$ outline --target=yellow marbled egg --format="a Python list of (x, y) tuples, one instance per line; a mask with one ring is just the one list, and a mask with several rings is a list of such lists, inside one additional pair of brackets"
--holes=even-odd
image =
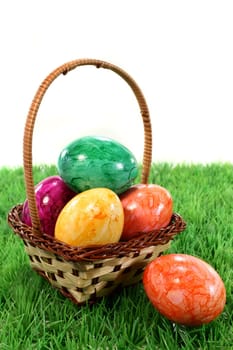
[(116, 193), (109, 189), (105, 188), (94, 188), (78, 194), (69, 201), (60, 213), (57, 219), (55, 227), (55, 238), (72, 246), (79, 246), (100, 245), (118, 242), (120, 239), (123, 228), (124, 218), (123, 208), (120, 200)]

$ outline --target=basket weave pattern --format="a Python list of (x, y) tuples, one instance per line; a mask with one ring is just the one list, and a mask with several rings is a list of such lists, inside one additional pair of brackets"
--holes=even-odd
[(85, 302), (91, 296), (93, 301), (97, 298), (108, 295), (115, 289), (120, 286), (125, 286), (134, 284), (140, 281), (143, 270), (147, 263), (159, 255), (163, 250), (168, 248), (170, 244), (156, 246), (156, 250), (152, 247), (145, 248), (140, 251), (140, 256), (133, 252), (128, 256), (117, 258), (110, 258), (88, 262), (84, 261), (76, 262), (69, 261), (42, 250), (37, 247), (33, 247), (28, 243), (26, 250), (30, 258), (32, 268), (36, 269), (43, 277), (47, 278), (54, 287), (59, 288), (64, 295), (68, 296), (79, 303)]
[(23, 240), (26, 252), (29, 256), (31, 267), (46, 279), (66, 297), (76, 304), (93, 303), (99, 298), (111, 294), (118, 286), (126, 286), (134, 284), (141, 280), (143, 271), (146, 265), (170, 247), (170, 242), (175, 235), (183, 231), (186, 225), (181, 216), (174, 213), (170, 223), (167, 227), (144, 234), (125, 242), (121, 242), (100, 246), (78, 247), (72, 247), (57, 240), (53, 237), (47, 235), (40, 230), (40, 222), (37, 210), (34, 189), (32, 158), (32, 141), (34, 124), (40, 104), (46, 91), (53, 81), (61, 74), (65, 74), (78, 66), (89, 65), (109, 69), (116, 73), (126, 81), (132, 89), (139, 104), (144, 128), (144, 147), (141, 183), (147, 183), (151, 164), (152, 137), (151, 126), (148, 108), (142, 92), (134, 80), (124, 71), (118, 67), (107, 62), (93, 59), (82, 59), (69, 62), (59, 67), (48, 76), (41, 84), (32, 102), (25, 125), (24, 140), (24, 166), (25, 184), (32, 223), (31, 228), (21, 222), (22, 204), (15, 205), (8, 215), (8, 223), (16, 234)]

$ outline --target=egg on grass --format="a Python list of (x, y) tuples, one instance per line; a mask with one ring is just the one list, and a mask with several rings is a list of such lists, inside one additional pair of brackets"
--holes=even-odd
[(226, 302), (226, 292), (224, 284), (221, 278), (215, 269), (203, 260), (191, 255), (183, 254), (167, 254), (157, 258), (147, 265), (143, 274), (143, 283), (145, 291), (149, 299), (155, 308), (164, 316), (176, 323), (188, 326), (198, 326), (209, 323), (219, 316), (223, 310)]

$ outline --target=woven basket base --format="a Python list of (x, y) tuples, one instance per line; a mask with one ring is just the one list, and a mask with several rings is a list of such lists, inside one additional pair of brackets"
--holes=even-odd
[(147, 264), (169, 248), (170, 244), (174, 237), (185, 229), (186, 224), (180, 215), (174, 213), (170, 223), (167, 227), (147, 233), (126, 242), (119, 242), (112, 244), (94, 247), (72, 247), (56, 240), (52, 237), (45, 234), (38, 236), (32, 232), (32, 228), (22, 223), (21, 219), (22, 203), (13, 207), (8, 216), (8, 223), (13, 230), (23, 241), (33, 269), (48, 281), (54, 287), (58, 289), (62, 294), (73, 302), (80, 305), (86, 303), (93, 304), (97, 299), (110, 294), (117, 288), (134, 284), (140, 281), (144, 270)]
[(139, 254), (133, 253), (129, 257), (112, 258), (99, 260), (92, 262), (83, 261), (75, 262), (70, 262), (49, 252), (43, 250), (37, 247), (32, 246), (29, 242), (24, 241), (26, 251), (30, 259), (31, 267), (44, 278), (54, 287), (58, 289), (62, 294), (73, 302), (80, 305), (87, 302), (92, 303), (96, 302), (98, 298), (111, 294), (117, 288), (132, 285), (138, 283), (142, 278), (143, 272), (147, 264), (158, 256), (164, 251), (169, 248), (170, 243), (162, 245), (148, 247), (141, 250)]

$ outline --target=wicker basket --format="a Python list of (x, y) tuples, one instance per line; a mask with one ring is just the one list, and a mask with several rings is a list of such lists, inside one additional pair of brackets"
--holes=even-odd
[(170, 246), (170, 242), (175, 235), (183, 231), (186, 225), (181, 216), (174, 212), (170, 224), (165, 228), (141, 235), (126, 242), (121, 242), (101, 246), (83, 247), (72, 247), (57, 240), (41, 232), (34, 190), (32, 159), (32, 140), (35, 121), (40, 104), (49, 86), (61, 74), (65, 74), (79, 66), (90, 65), (111, 70), (125, 80), (131, 88), (139, 105), (144, 127), (144, 148), (141, 183), (147, 183), (151, 166), (152, 134), (148, 108), (142, 92), (134, 80), (122, 69), (110, 63), (94, 59), (79, 59), (64, 64), (56, 69), (46, 77), (40, 86), (31, 104), (25, 125), (23, 149), (24, 165), (24, 173), (26, 190), (32, 222), (32, 227), (23, 224), (21, 220), (22, 204), (15, 205), (8, 214), (8, 223), (16, 234), (21, 237), (24, 243), (26, 252), (29, 257), (32, 268), (49, 281), (51, 285), (59, 289), (62, 294), (77, 304), (92, 303), (96, 302), (99, 298), (110, 294), (118, 287), (131, 285), (140, 281), (145, 267), (149, 262), (157, 257)]

